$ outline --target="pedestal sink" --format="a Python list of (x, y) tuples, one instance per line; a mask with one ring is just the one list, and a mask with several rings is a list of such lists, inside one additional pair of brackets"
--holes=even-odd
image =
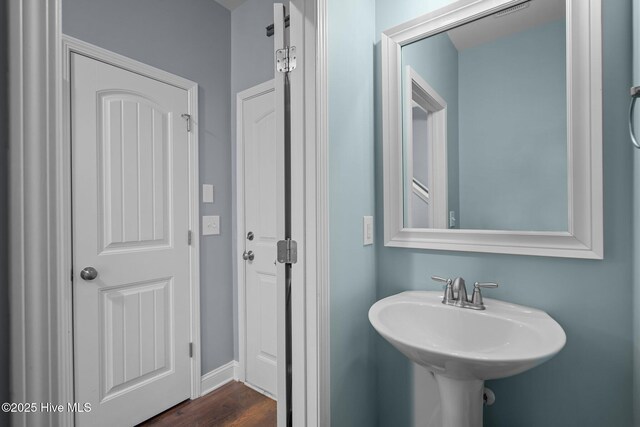
[(441, 399), (443, 427), (482, 427), (483, 392), (484, 381), (516, 375), (532, 368), (550, 359), (565, 346), (566, 336), (561, 326), (544, 311), (490, 299), (484, 299), (486, 310), (478, 311), (442, 304), (442, 292), (410, 291), (388, 297), (375, 303), (369, 310), (369, 320), (378, 333), (411, 360), (432, 372), (437, 380)]

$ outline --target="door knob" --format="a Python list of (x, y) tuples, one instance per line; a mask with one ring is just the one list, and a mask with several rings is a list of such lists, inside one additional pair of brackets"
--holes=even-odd
[(98, 272), (95, 268), (91, 267), (86, 267), (81, 271), (80, 275), (83, 280), (88, 281), (94, 280), (98, 275)]
[(243, 254), (243, 259), (246, 260), (253, 261), (255, 257), (254, 252), (252, 251), (245, 251)]

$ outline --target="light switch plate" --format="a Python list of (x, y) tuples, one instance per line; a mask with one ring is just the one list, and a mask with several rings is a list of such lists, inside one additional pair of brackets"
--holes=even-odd
[(363, 216), (363, 244), (364, 246), (368, 245), (372, 245), (374, 242), (374, 235), (373, 216)]
[(202, 235), (220, 235), (220, 227), (219, 216), (202, 216)]
[(213, 203), (214, 201), (214, 186), (209, 184), (206, 184), (202, 185), (202, 199), (203, 203)]

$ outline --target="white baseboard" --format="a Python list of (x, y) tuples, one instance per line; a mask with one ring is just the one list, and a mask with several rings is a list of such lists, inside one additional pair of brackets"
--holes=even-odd
[(243, 382), (244, 385), (261, 394), (275, 401), (277, 401), (276, 397), (269, 392), (259, 387), (253, 385), (247, 382)]
[(233, 380), (237, 380), (238, 376), (238, 367), (239, 365), (237, 361), (230, 361), (230, 362), (218, 368), (203, 375), (201, 379), (201, 397), (217, 389), (223, 385)]

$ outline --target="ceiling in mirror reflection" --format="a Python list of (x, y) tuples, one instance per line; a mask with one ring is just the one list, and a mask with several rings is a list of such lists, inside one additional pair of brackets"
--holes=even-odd
[(565, 18), (565, 2), (556, 0), (531, 0), (496, 13), (486, 18), (477, 20), (465, 25), (449, 30), (447, 34), (458, 51), (460, 51), (480, 45), (514, 33), (523, 31)]

